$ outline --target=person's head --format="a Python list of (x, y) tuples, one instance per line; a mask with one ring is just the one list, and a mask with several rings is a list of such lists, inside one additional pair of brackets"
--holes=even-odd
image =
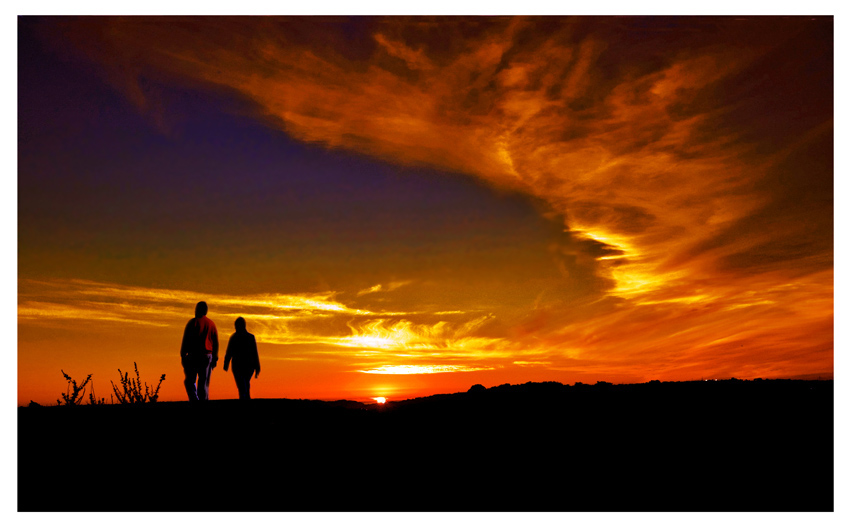
[(195, 315), (197, 318), (205, 316), (208, 312), (208, 308), (206, 302), (202, 301), (196, 304)]
[(238, 317), (235, 321), (235, 327), (237, 331), (246, 331), (246, 322), (244, 318), (242, 317)]

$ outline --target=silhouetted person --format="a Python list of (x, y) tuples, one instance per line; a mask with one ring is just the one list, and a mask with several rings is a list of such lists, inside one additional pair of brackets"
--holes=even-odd
[(236, 332), (230, 337), (225, 356), (223, 370), (226, 372), (232, 359), (233, 373), (240, 399), (250, 399), (250, 382), (252, 374), (258, 377), (260, 370), (260, 365), (257, 346), (254, 335), (247, 332), (245, 319), (240, 317), (235, 320)]
[[(185, 376), (184, 384), (190, 401), (208, 401), (210, 376), (217, 363), (219, 346), (217, 330), (214, 322), (205, 316), (208, 310), (206, 302), (201, 301), (196, 306), (195, 317), (188, 322), (184, 331), (180, 354)], [(195, 384), (197, 379), (197, 389)]]

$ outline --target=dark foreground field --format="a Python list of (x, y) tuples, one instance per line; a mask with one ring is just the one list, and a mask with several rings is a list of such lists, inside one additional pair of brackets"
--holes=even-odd
[(356, 403), (294, 400), (213, 401), (202, 407), (176, 402), (139, 406), (26, 407), (18, 408), (18, 511), (833, 511), (833, 381), (733, 381), (650, 383), (636, 385), (529, 383), (391, 403), (381, 407)]

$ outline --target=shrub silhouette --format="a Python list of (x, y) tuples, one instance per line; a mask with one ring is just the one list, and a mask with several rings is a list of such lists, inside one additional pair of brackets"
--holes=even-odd
[[(86, 386), (91, 381), (92, 374), (89, 374), (84, 381), (80, 385), (62, 370), (60, 370), (68, 383), (66, 393), (61, 394), (62, 398), (61, 400), (57, 400), (57, 405), (74, 406), (82, 404)], [(90, 398), (94, 398), (90, 393)]]
[(486, 387), (485, 387), (481, 384), (475, 384), (469, 388), (467, 392), (470, 393), (475, 394), (479, 394), (486, 391)]
[(105, 399), (103, 398), (97, 399), (94, 390), (94, 384), (92, 381), (91, 391), (89, 394), (89, 405), (101, 405), (105, 404)]
[(123, 374), (119, 368), (118, 370), (120, 378), (121, 390), (112, 381), (113, 390), (116, 397), (120, 404), (142, 404), (147, 402), (156, 403), (161, 384), (165, 378), (165, 374), (162, 375), (155, 389), (153, 389), (144, 382), (144, 390), (142, 390), (142, 384), (136, 362), (134, 366), (136, 378), (130, 378), (128, 372)]

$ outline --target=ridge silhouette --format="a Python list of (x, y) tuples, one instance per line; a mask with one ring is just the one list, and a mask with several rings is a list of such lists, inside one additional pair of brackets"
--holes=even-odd
[[(791, 380), (731, 381), (631, 384), (627, 385), (536, 383), (490, 387), (474, 386), (468, 391), (372, 405), (343, 400), (335, 402), (283, 399), (225, 400), (193, 405), (187, 402), (159, 402), (155, 404), (18, 408), (18, 490), (20, 511), (621, 511), (825, 512), (833, 510), (833, 382)], [(188, 451), (192, 457), (207, 458), (201, 483), (183, 476)], [(226, 487), (228, 496), (210, 498), (210, 487)], [(66, 483), (70, 472), (78, 483)]]

